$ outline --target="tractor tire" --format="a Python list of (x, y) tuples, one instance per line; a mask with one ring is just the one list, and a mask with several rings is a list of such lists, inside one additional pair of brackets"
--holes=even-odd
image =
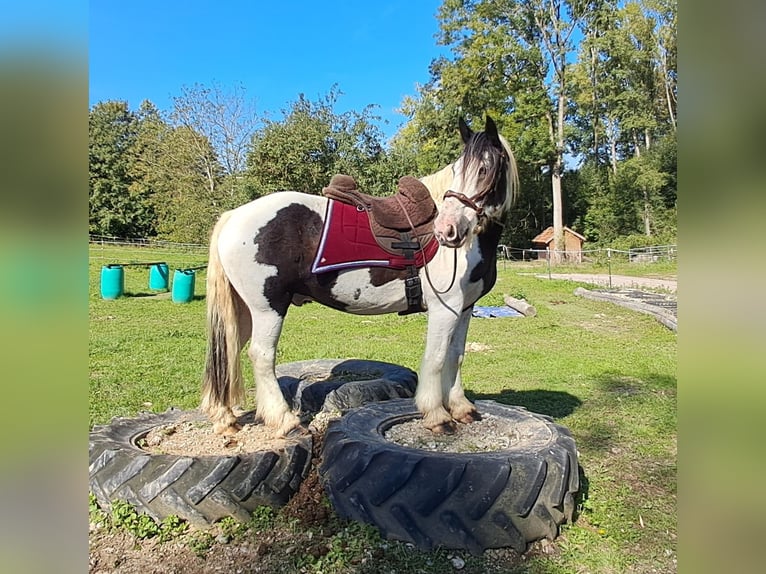
[(317, 359), (280, 364), (276, 368), (276, 373), (283, 396), (297, 414), (310, 416), (322, 412), (344, 411), (364, 404), (396, 398), (410, 398), (414, 396), (418, 375), (411, 369), (391, 363), (372, 360), (354, 359)]
[(331, 423), (325, 437), (320, 474), (331, 502), (339, 515), (376, 526), (385, 537), (411, 543), (424, 551), (439, 547), (467, 550), (477, 555), (489, 548), (511, 547), (523, 553), (530, 542), (544, 538), (555, 539), (560, 524), (572, 520), (579, 483), (577, 449), (569, 431), (547, 416), (492, 401), (475, 401), (478, 411), (509, 419), (514, 423), (514, 436), (519, 438), (505, 450), (465, 453), (437, 452), (401, 446), (386, 439), (384, 435), (391, 426), (421, 417), (412, 399), (395, 399), (352, 409), (340, 419)]
[(163, 413), (144, 413), (134, 418), (115, 418), (109, 425), (97, 426), (90, 432), (89, 449), (89, 486), (103, 510), (109, 511), (113, 500), (124, 500), (134, 505), (137, 510), (159, 520), (174, 514), (198, 527), (205, 527), (227, 516), (243, 521), (249, 520), (252, 511), (259, 506), (281, 507), (294, 494), (309, 471), (312, 451), (311, 435), (289, 436), (284, 449), (259, 451), (229, 456), (184, 456), (149, 453), (138, 446), (138, 441), (155, 427), (192, 420), (207, 420), (199, 412), (171, 409)]

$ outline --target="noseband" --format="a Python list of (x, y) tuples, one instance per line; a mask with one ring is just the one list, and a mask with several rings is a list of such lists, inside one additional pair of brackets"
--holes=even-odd
[(456, 199), (466, 206), (476, 211), (477, 215), (479, 216), (483, 215), (483, 207), (476, 204), (476, 202), (464, 194), (451, 190), (447, 190), (444, 194), (444, 199), (451, 197)]

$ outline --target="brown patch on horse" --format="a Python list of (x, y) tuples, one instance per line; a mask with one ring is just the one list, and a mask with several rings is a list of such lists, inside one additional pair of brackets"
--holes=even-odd
[(264, 286), (264, 295), (273, 309), (282, 316), (286, 315), (294, 293), (298, 293), (308, 296), (314, 296), (303, 286), (316, 278), (311, 272), (311, 264), (321, 237), (323, 222), (322, 217), (314, 211), (301, 204), (291, 204), (279, 210), (271, 220), (258, 231), (253, 240), (258, 247), (254, 260), (258, 263), (276, 267), (277, 274), (266, 279)]
[(369, 269), (370, 275), (370, 281), (372, 285), (378, 287), (397, 280), (404, 281), (408, 276), (408, 271), (405, 269), (399, 270), (382, 267), (373, 267)]

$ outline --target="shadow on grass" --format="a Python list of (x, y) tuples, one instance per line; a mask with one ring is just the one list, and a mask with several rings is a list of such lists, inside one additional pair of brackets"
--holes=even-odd
[[(145, 298), (152, 298), (160, 300), (171, 300), (172, 296), (170, 291), (165, 291), (163, 292), (127, 292), (123, 293), (123, 297), (140, 299)], [(192, 301), (197, 301), (205, 299), (205, 295), (196, 294), (192, 296)]]
[(532, 390), (520, 391), (509, 389), (504, 389), (497, 393), (476, 393), (466, 390), (466, 395), (469, 400), (493, 400), (499, 403), (523, 407), (532, 412), (546, 415), (556, 418), (561, 418), (573, 413), (583, 402), (578, 398), (566, 392), (545, 390)]

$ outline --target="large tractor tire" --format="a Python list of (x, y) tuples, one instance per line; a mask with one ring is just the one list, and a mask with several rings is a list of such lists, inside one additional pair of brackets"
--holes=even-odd
[[(170, 515), (175, 515), (203, 528), (227, 515), (246, 522), (257, 506), (281, 507), (294, 495), (311, 468), (312, 436), (298, 433), (287, 437), (284, 449), (265, 450), (228, 456), (182, 456), (151, 453), (141, 448), (140, 442), (152, 429), (187, 421), (206, 421), (200, 412), (171, 409), (162, 414), (144, 413), (134, 418), (116, 418), (109, 425), (97, 426), (90, 432), (89, 453), (89, 485), (102, 509), (110, 512), (112, 500), (123, 500), (132, 504), (140, 511), (160, 521)], [(412, 396), (418, 379), (414, 371), (394, 364), (377, 361), (349, 359), (298, 361), (279, 365), (276, 370), (282, 392), (296, 411), (308, 419), (323, 409), (336, 412), (373, 401)]]
[(572, 520), (579, 483), (577, 450), (569, 431), (546, 416), (491, 401), (476, 401), (479, 412), (509, 419), (513, 424), (513, 440), (504, 441), (511, 446), (502, 450), (483, 452), (438, 452), (402, 446), (385, 439), (385, 432), (394, 425), (421, 417), (412, 399), (395, 399), (353, 409), (329, 426), (325, 439), (320, 472), (331, 502), (341, 516), (374, 525), (387, 537), (411, 543), (426, 551), (439, 546), (480, 554), (487, 548), (511, 547), (523, 553), (530, 542), (544, 538), (555, 539), (560, 524)]
[(89, 451), (89, 486), (103, 509), (110, 510), (112, 501), (119, 499), (133, 504), (139, 511), (161, 520), (170, 515), (175, 515), (200, 528), (228, 516), (246, 522), (257, 506), (283, 506), (297, 490), (310, 468), (313, 437), (305, 435), (287, 437), (284, 449), (259, 451), (228, 456), (185, 456), (149, 453), (138, 446), (140, 440), (155, 428), (184, 421), (205, 419), (197, 412), (171, 409), (161, 414), (142, 414), (135, 418), (116, 418), (109, 425), (97, 426), (90, 432)]

